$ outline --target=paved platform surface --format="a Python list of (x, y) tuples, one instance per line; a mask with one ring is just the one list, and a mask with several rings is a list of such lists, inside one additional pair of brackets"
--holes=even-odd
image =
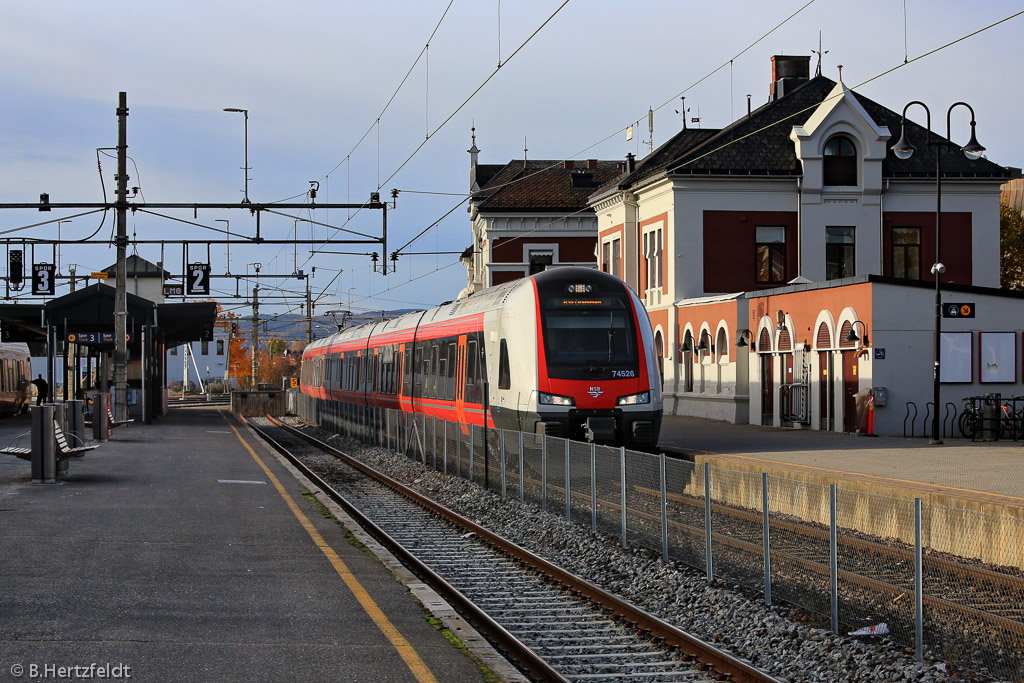
[[(91, 680), (126, 679), (138, 681), (479, 681), (485, 678), (475, 663), (425, 620), (423, 608), (380, 562), (349, 542), (339, 524), (320, 515), (295, 478), (227, 410), (180, 409), (150, 425), (135, 424), (116, 429), (112, 439), (80, 461), (71, 462), (68, 476), (58, 485), (32, 485), (29, 462), (0, 455), (0, 682), (43, 680), (44, 667), (80, 667), (78, 678), (96, 664)], [(349, 571), (393, 628), (391, 639), (342, 576), (339, 564)], [(30, 427), (27, 417), (0, 420), (0, 446)], [(76, 674), (53, 672), (48, 679), (75, 680)], [(334, 562), (314, 539), (317, 534), (336, 556)], [(295, 514), (286, 497), (294, 503), (305, 521)]]
[(892, 486), (928, 493), (945, 493), (1024, 509), (1024, 443), (1018, 441), (978, 442), (962, 439), (946, 439), (942, 445), (929, 445), (927, 438), (871, 437), (820, 431), (732, 424), (708, 419), (665, 415), (659, 444), (666, 450), (679, 450), (702, 459), (709, 458), (721, 467), (729, 468), (730, 464), (747, 469), (758, 466), (789, 469), (796, 476), (804, 474)]

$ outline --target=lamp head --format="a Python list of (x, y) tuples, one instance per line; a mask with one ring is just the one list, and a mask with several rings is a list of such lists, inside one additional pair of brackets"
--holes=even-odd
[(969, 143), (961, 148), (966, 157), (971, 160), (977, 160), (983, 157), (985, 151), (985, 148), (979, 144), (976, 138), (974, 120), (971, 123), (971, 135)]
[(904, 160), (909, 159), (917, 149), (915, 145), (908, 140), (905, 133), (905, 127), (901, 127), (901, 137), (892, 147), (893, 152), (899, 159)]

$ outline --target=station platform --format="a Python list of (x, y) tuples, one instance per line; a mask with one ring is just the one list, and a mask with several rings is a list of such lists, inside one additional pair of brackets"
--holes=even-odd
[[(112, 439), (71, 466), (58, 484), (32, 484), (29, 462), (0, 455), (0, 681), (62, 678), (127, 679), (146, 681), (486, 681), (480, 663), (429, 622), (423, 605), (433, 601), (422, 586), (409, 587), (396, 580), (402, 569), (386, 565), (350, 541), (343, 527), (327, 517), (285, 464), (228, 411), (216, 408), (177, 409), (150, 425), (136, 424), (114, 430)], [(29, 429), (28, 417), (0, 420), (0, 442)]]
[[(1018, 538), (1024, 527), (1024, 441), (973, 442), (962, 438), (950, 438), (938, 445), (929, 445), (929, 439), (884, 436), (872, 437), (815, 430), (732, 424), (701, 418), (664, 415), (659, 447), (667, 452), (680, 454), (698, 464), (708, 463), (720, 469), (773, 476), (826, 486), (833, 484), (862, 498), (854, 504), (863, 509), (864, 531), (877, 534), (891, 522), (870, 499), (880, 497), (910, 501), (917, 498), (942, 514), (931, 515), (934, 538), (974, 535), (978, 555), (993, 562), (1024, 568), (1024, 547), (1006, 540)], [(974, 527), (965, 523), (963, 513), (971, 513)]]

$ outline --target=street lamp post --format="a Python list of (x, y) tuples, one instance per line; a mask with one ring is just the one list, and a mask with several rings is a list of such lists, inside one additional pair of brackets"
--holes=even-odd
[(242, 113), (244, 117), (244, 164), (243, 168), (244, 176), (244, 197), (242, 201), (243, 204), (249, 204), (248, 191), (248, 172), (249, 170), (247, 158), (247, 131), (248, 109), (234, 108), (229, 107), (222, 110), (226, 112)]
[(941, 302), (940, 279), (946, 268), (941, 261), (941, 183), (942, 173), (941, 159), (943, 149), (949, 146), (951, 127), (951, 112), (958, 106), (965, 106), (971, 113), (971, 134), (969, 142), (960, 149), (969, 160), (980, 159), (986, 150), (977, 141), (975, 133), (976, 124), (974, 110), (970, 105), (962, 101), (953, 103), (947, 111), (947, 134), (945, 139), (932, 139), (930, 116), (930, 109), (921, 101), (912, 101), (905, 106), (901, 119), (901, 137), (893, 147), (894, 154), (900, 159), (909, 159), (917, 148), (907, 138), (905, 127), (906, 113), (910, 106), (917, 104), (926, 110), (928, 135), (925, 144), (936, 147), (936, 196), (935, 261), (931, 268), (935, 283), (934, 322), (933, 411), (931, 444), (942, 444), (942, 439), (939, 425), (941, 370), (940, 364), (942, 307)]

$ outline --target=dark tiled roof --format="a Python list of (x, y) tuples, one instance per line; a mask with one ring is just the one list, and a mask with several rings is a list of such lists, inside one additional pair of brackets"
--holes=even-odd
[[(168, 276), (167, 272), (156, 265), (134, 254), (126, 257), (125, 261), (126, 271), (126, 277), (133, 278), (162, 278)], [(117, 271), (117, 265), (116, 263), (106, 267), (105, 272), (113, 276)]]
[[(662, 171), (679, 174), (708, 175), (798, 176), (803, 174), (790, 136), (793, 126), (803, 125), (837, 84), (833, 81), (819, 75), (780, 99), (768, 103), (712, 135), (701, 139), (691, 131), (683, 131), (642, 162), (632, 175), (619, 181), (624, 187)], [(936, 146), (926, 146), (927, 129), (908, 120), (907, 132), (919, 149), (909, 160), (900, 160), (890, 153), (883, 163), (883, 177), (934, 177)], [(970, 161), (963, 154), (947, 151), (942, 157), (944, 177), (969, 177), (1002, 178), (1010, 176), (1007, 170), (985, 159)], [(890, 148), (899, 139), (901, 115), (855, 93), (856, 98), (877, 125), (889, 127), (891, 137), (887, 144)], [(951, 150), (958, 150), (960, 145), (952, 145)]]
[[(508, 163), (474, 194), (473, 201), (477, 203), (480, 211), (507, 211), (512, 212), (547, 211), (573, 212), (587, 209), (589, 197), (597, 187), (620, 175), (619, 161), (597, 161), (595, 169), (586, 169), (587, 161), (577, 161), (571, 169), (563, 168), (563, 161), (541, 160), (532, 160), (524, 162), (520, 160)], [(573, 183), (573, 174), (580, 176), (589, 174), (589, 179), (581, 183)]]
[(501, 164), (477, 164), (476, 180), (480, 187), (484, 187), (498, 172), (502, 170), (505, 166)]

